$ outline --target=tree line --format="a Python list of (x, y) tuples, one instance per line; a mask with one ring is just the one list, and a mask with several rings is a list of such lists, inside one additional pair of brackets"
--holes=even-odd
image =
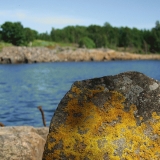
[(52, 28), (50, 33), (39, 33), (36, 31), (32, 29), (28, 28), (24, 28), (22, 24), (19, 22), (6, 22), (0, 26), (0, 41), (2, 41), (10, 43), (17, 46), (24, 45), (28, 45), (28, 43), (34, 41), (32, 40), (38, 39), (57, 42), (70, 43), (78, 44), (80, 46), (78, 47), (96, 48), (100, 48), (104, 47), (111, 48), (136, 48), (137, 53), (149, 53), (147, 52), (156, 53), (160, 53), (160, 22), (156, 20), (155, 26), (151, 30), (147, 30), (145, 29), (141, 30), (136, 28), (122, 27), (114, 27), (107, 22), (102, 26), (97, 25), (83, 26), (68, 26), (62, 29), (58, 29)]

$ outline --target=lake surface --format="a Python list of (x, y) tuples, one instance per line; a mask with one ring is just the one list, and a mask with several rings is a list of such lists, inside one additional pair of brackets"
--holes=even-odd
[(46, 63), (28, 64), (6, 65), (0, 65), (0, 121), (7, 126), (12, 126), (29, 125), (33, 126), (38, 127), (43, 125), (40, 111), (36, 108), (41, 105), (44, 111), (47, 124), (48, 127), (52, 117), (60, 101), (69, 89), (74, 81), (92, 78), (118, 74), (119, 73), (127, 71), (138, 71), (143, 73), (155, 79), (160, 80), (160, 61), (147, 60), (145, 61), (120, 61), (98, 62), (66, 62)]

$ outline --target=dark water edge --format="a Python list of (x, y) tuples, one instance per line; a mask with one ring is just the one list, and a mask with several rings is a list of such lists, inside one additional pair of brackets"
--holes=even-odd
[(37, 106), (41, 105), (45, 113), (47, 124), (49, 126), (50, 121), (60, 101), (69, 89), (74, 81), (93, 78), (105, 76), (110, 75), (114, 75), (122, 72), (131, 71), (138, 71), (143, 73), (150, 77), (155, 79), (160, 80), (160, 61), (156, 60), (146, 60), (144, 61), (119, 61), (97, 62), (67, 62), (45, 63), (30, 64), (4, 65), (0, 65), (0, 122), (4, 123), (7, 126), (12, 126), (29, 125), (37, 127), (43, 125), (40, 112), (37, 108)]

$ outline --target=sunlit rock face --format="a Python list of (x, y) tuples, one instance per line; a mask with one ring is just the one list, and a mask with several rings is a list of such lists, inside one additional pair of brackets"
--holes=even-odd
[(136, 72), (126, 72), (114, 76), (110, 76), (75, 82), (61, 101), (51, 121), (50, 128), (43, 154), (43, 160), (121, 160), (152, 160), (150, 159), (159, 160), (160, 158), (160, 91), (159, 82), (144, 75), (144, 74)]

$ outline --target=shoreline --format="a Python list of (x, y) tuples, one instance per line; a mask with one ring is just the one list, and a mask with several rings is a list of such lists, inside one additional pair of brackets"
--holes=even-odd
[(57, 47), (53, 49), (50, 49), (46, 47), (19, 47), (13, 46), (11, 47), (4, 47), (0, 53), (0, 64), (11, 64), (28, 63), (32, 63), (53, 62), (72, 62), (87, 61), (102, 61), (123, 60), (160, 60), (160, 54), (137, 54), (125, 52), (121, 52), (109, 49), (94, 49), (78, 48), (74, 49), (69, 47)]

